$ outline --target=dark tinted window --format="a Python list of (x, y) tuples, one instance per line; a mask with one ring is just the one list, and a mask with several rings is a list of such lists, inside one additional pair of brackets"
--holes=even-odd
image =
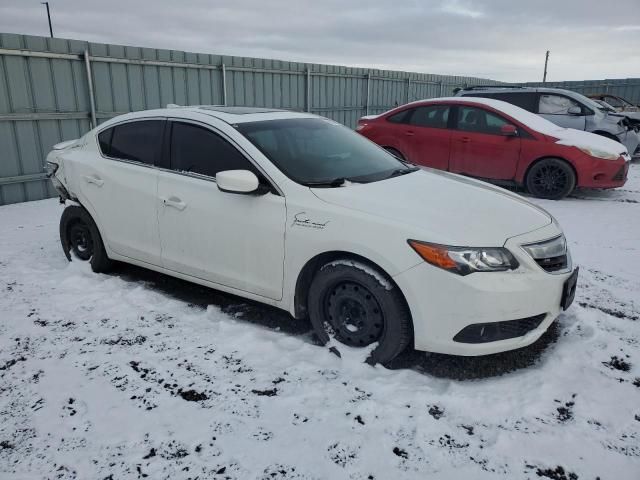
[(110, 148), (111, 140), (114, 128), (110, 128), (99, 133), (98, 138), (99, 145), (101, 150), (103, 154), (108, 156), (110, 153)]
[(533, 92), (492, 92), (490, 93), (478, 93), (464, 96), (491, 98), (503, 101), (512, 104), (529, 111), (535, 113), (537, 112), (537, 94)]
[(447, 128), (447, 125), (449, 113), (449, 106), (445, 105), (434, 105), (430, 106), (423, 106), (415, 108), (410, 119), (410, 124), (423, 127), (436, 128)]
[(501, 127), (510, 123), (499, 116), (479, 108), (464, 106), (460, 105), (458, 109), (457, 129), (463, 131), (481, 133), (500, 135), (501, 131)]
[(278, 168), (286, 175), (299, 183), (310, 185), (340, 179), (346, 179), (357, 182), (368, 182), (382, 180), (391, 176), (397, 171), (407, 169), (406, 165), (373, 143), (350, 129), (328, 120), (311, 118), (272, 120), (239, 124), (236, 128), (264, 154)]
[(213, 177), (220, 171), (242, 169), (251, 171), (259, 175), (255, 168), (235, 147), (218, 135), (205, 128), (190, 124), (174, 122), (172, 127), (171, 144), (171, 167), (175, 170), (197, 173)]
[[(99, 136), (99, 141), (104, 153), (112, 157), (121, 159), (130, 160), (152, 165), (155, 163), (159, 155), (162, 143), (164, 120), (143, 120), (117, 125), (112, 128), (110, 145), (106, 151), (103, 142), (107, 142), (108, 138), (108, 131), (102, 132)], [(100, 138), (103, 133), (105, 138)]]
[(388, 121), (392, 123), (407, 123), (412, 111), (410, 108), (409, 110), (405, 110), (395, 114), (387, 118), (387, 122)]

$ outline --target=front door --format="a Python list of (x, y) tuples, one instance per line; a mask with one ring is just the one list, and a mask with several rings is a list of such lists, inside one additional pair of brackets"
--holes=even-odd
[(586, 113), (583, 107), (574, 100), (566, 96), (555, 94), (539, 94), (538, 114), (544, 118), (562, 127), (580, 130), (585, 130), (586, 126)]
[(514, 178), (520, 154), (521, 141), (519, 136), (504, 136), (501, 132), (501, 126), (511, 124), (508, 120), (492, 112), (478, 107), (459, 105), (457, 109), (455, 127), (451, 135), (451, 172), (491, 179), (510, 180)]
[(255, 166), (223, 135), (201, 124), (172, 121), (170, 125), (170, 170), (159, 172), (158, 191), (158, 221), (161, 241), (163, 264), (165, 268), (236, 289), (277, 300), (282, 298), (286, 206), (284, 197), (276, 193), (267, 193), (263, 195), (224, 193), (217, 188), (215, 176), (219, 171), (243, 169), (252, 171), (261, 177)]

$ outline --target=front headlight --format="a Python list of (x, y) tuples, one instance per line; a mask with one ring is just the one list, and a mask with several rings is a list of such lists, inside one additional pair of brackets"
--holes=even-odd
[(438, 267), (460, 275), (466, 275), (476, 272), (489, 272), (504, 271), (516, 269), (519, 265), (516, 259), (506, 248), (498, 247), (478, 248), (449, 246), (413, 240), (408, 240), (409, 245), (427, 262)]
[(590, 156), (597, 158), (609, 160), (617, 160), (621, 154), (615, 153), (594, 148), (586, 147), (575, 147), (584, 153)]

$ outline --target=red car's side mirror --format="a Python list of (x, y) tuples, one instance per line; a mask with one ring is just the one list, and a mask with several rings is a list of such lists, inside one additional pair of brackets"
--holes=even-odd
[(506, 124), (501, 127), (500, 132), (501, 130), (501, 135), (506, 136), (517, 136), (518, 132), (516, 126), (511, 124)]

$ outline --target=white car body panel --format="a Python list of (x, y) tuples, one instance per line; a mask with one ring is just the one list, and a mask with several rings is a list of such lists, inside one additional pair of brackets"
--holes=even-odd
[[(66, 148), (52, 151), (47, 160), (60, 164), (56, 175), (71, 195), (90, 212), (100, 230), (108, 256), (284, 309), (296, 315), (296, 285), (304, 266), (318, 255), (339, 251), (367, 259), (394, 280), (407, 301), (413, 319), (415, 348), (422, 350), (465, 355), (476, 355), (516, 348), (535, 341), (559, 314), (562, 285), (571, 272), (547, 274), (519, 245), (560, 235), (562, 231), (549, 214), (517, 195), (485, 183), (442, 172), (426, 170), (367, 184), (348, 184), (335, 188), (311, 188), (298, 184), (285, 175), (231, 125), (236, 123), (283, 118), (318, 118), (309, 114), (282, 111), (237, 115), (190, 107), (132, 113), (110, 120)], [(212, 178), (106, 158), (100, 154), (96, 133), (117, 123), (145, 118), (162, 118), (196, 122), (222, 134), (241, 151), (267, 176), (276, 192), (258, 196), (221, 192)], [(521, 265), (514, 271), (456, 275), (425, 263), (406, 242), (411, 239), (458, 246), (489, 247), (507, 246)], [(547, 313), (544, 323), (524, 337), (474, 345), (454, 342), (451, 337), (467, 324), (516, 319)]]

